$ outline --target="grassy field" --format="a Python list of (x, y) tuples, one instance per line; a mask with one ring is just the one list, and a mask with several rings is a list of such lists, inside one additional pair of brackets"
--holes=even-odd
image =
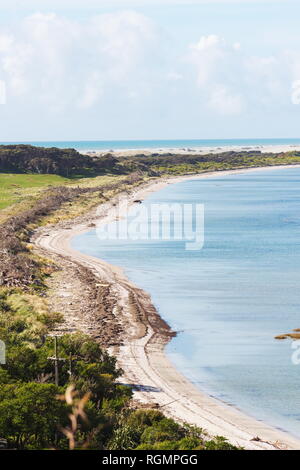
[[(44, 223), (55, 223), (62, 219), (73, 217), (101, 202), (101, 186), (122, 181), (127, 175), (116, 175), (110, 174), (92, 177), (78, 177), (68, 178), (57, 175), (39, 174), (12, 174), (0, 173), (0, 223), (10, 216), (23, 211), (34, 204), (46, 189), (52, 186), (69, 186), (75, 185), (81, 187), (98, 187), (100, 192), (80, 197), (75, 201), (62, 206), (56, 213), (45, 218)], [(211, 155), (207, 161), (198, 161), (192, 156), (187, 156), (183, 159), (177, 155), (161, 157), (159, 162), (150, 158), (142, 158), (142, 162), (157, 174), (166, 175), (177, 175), (198, 173), (208, 171), (265, 166), (300, 163), (300, 155), (291, 152), (277, 155), (264, 154), (254, 155), (245, 152), (240, 154), (234, 154), (222, 158), (222, 154), (218, 155)], [(135, 159), (138, 164), (141, 157)]]
[[(66, 178), (56, 175), (50, 175), (44, 174), (40, 175), (34, 174), (12, 174), (0, 173), (0, 224), (8, 217), (24, 210), (33, 205), (36, 200), (39, 199), (44, 191), (52, 186), (69, 186), (92, 187), (100, 187), (111, 182), (121, 181), (126, 178), (124, 175), (120, 176), (108, 175), (86, 178)], [(77, 206), (82, 205), (83, 210), (88, 203), (80, 198), (73, 209), (75, 215), (78, 210)], [(90, 198), (90, 204), (97, 202), (97, 194)], [(64, 215), (67, 217), (67, 213)]]
[(68, 183), (68, 179), (55, 175), (41, 175), (19, 174), (6, 174), (0, 173), (0, 209), (3, 209), (32, 196), (36, 195), (43, 188), (50, 186), (58, 186)]

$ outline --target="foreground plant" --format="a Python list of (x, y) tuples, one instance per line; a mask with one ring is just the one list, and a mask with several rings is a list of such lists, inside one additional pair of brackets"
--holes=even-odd
[[(71, 413), (68, 416), (70, 423), (70, 425), (61, 429), (61, 432), (65, 435), (68, 440), (69, 444), (69, 449), (73, 451), (76, 447), (76, 438), (80, 428), (80, 420), (84, 423), (88, 423), (87, 415), (85, 411), (85, 407), (92, 393), (87, 393), (81, 398), (78, 397), (78, 391), (76, 391), (74, 385), (69, 385), (66, 390), (64, 395), (59, 395), (57, 398), (62, 401), (66, 402), (66, 404), (72, 407)], [(87, 447), (88, 442), (81, 444), (81, 447)]]

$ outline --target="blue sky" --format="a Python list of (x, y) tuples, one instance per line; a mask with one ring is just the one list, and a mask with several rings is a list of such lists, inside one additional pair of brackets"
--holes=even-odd
[(233, 1), (195, 0), (42, 0), (10, 1), (0, 0), (0, 96), (4, 83), (6, 91), (5, 104), (0, 104), (0, 141), (134, 139), (298, 137), (300, 120), (300, 33), (299, 29), (300, 3), (295, 0), (237, 0)]

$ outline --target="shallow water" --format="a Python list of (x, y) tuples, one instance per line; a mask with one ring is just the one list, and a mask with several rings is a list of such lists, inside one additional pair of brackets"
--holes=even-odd
[(275, 341), (274, 336), (300, 327), (300, 169), (270, 169), (248, 173), (185, 181), (171, 185), (147, 198), (145, 205), (161, 202), (205, 203), (205, 245), (200, 251), (186, 251), (184, 242), (164, 241), (99, 241), (95, 231), (75, 237), (72, 243), (75, 248), (87, 254), (99, 257), (115, 265), (122, 266), (130, 279), (151, 294), (154, 303), (161, 315), (180, 334), (167, 346), (167, 353), (175, 365), (201, 389), (237, 407), (251, 415), (300, 436), (300, 365), (294, 365), (291, 359), (293, 352), (290, 341)]

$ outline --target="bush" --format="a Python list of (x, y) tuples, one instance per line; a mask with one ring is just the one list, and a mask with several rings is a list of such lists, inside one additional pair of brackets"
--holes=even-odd
[(141, 443), (153, 444), (154, 443), (169, 440), (177, 441), (184, 437), (184, 430), (181, 426), (171, 419), (167, 418), (163, 418), (163, 419), (159, 421), (151, 426), (146, 428), (141, 437)]
[(66, 422), (68, 411), (66, 405), (55, 398), (61, 389), (49, 384), (28, 383), (24, 384), (0, 385), (0, 437), (8, 440), (11, 445), (21, 449), (25, 447), (33, 446), (35, 448), (40, 448), (46, 446), (55, 444), (55, 439), (58, 428), (62, 423)]
[(237, 450), (240, 449), (232, 445), (228, 442), (228, 440), (221, 436), (216, 436), (213, 440), (207, 441), (205, 444), (205, 450)]

